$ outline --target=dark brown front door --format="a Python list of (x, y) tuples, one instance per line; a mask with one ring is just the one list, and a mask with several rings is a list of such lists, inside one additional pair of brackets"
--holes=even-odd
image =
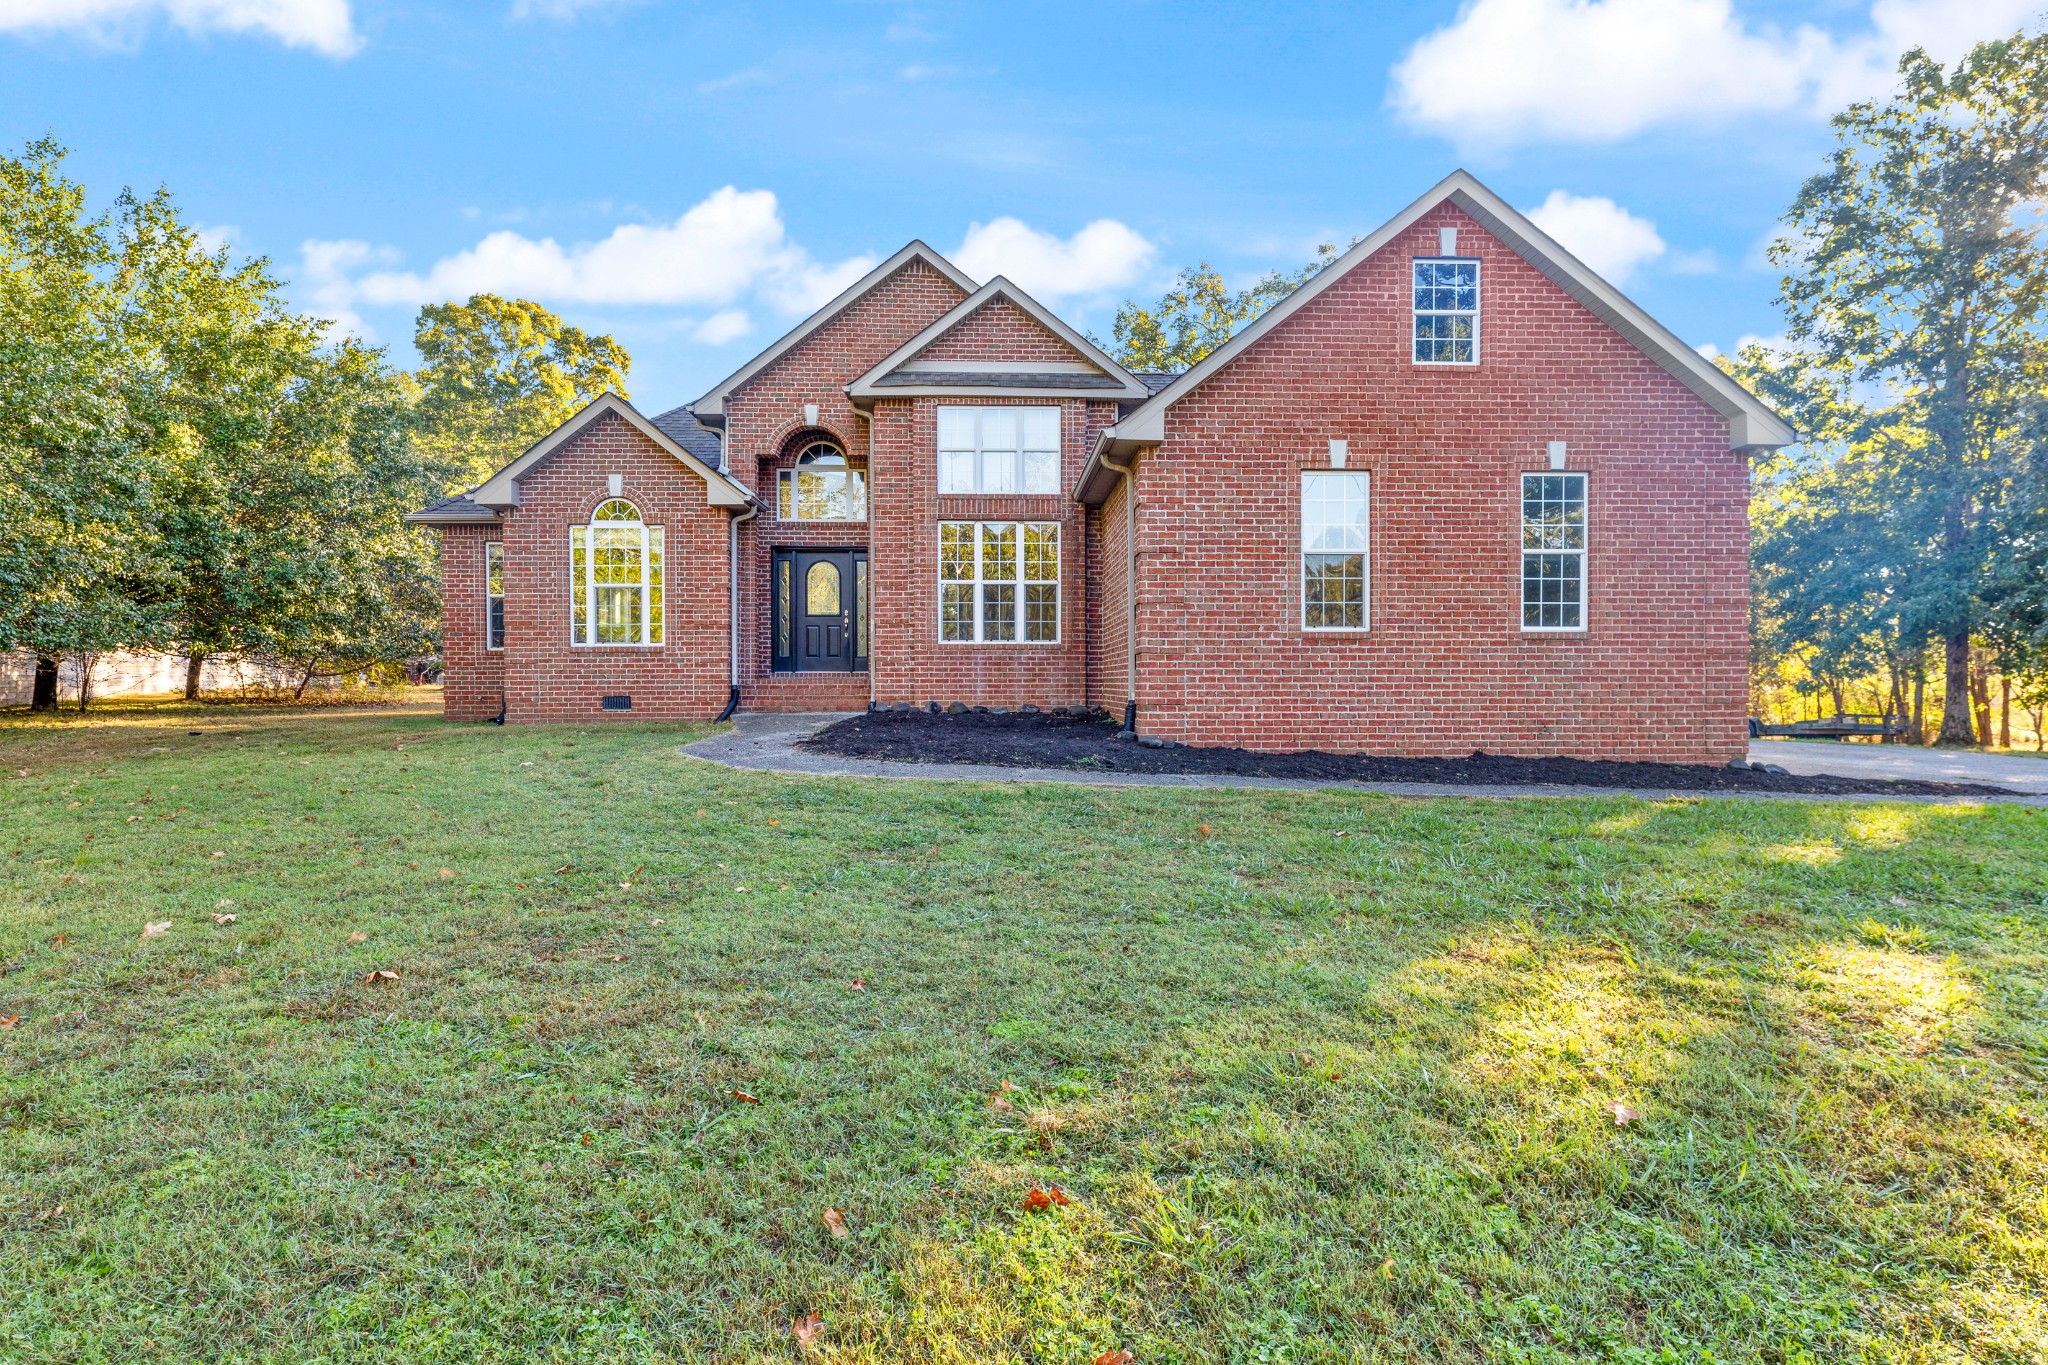
[(866, 667), (868, 563), (864, 551), (790, 551), (777, 551), (774, 557), (775, 668), (786, 671), (852, 671)]

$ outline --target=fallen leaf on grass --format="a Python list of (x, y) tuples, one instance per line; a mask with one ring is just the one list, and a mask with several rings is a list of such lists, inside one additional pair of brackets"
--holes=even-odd
[(744, 1103), (757, 1105), (762, 1102), (753, 1095), (747, 1092), (735, 1089), (723, 1092)]
[(572, 863), (566, 863), (554, 870), (556, 874), (566, 873), (572, 868)]
[(835, 1207), (826, 1209), (821, 1217), (834, 1238), (843, 1240), (850, 1237), (851, 1233), (841, 1210)]
[(222, 858), (226, 855), (224, 851), (215, 851), (208, 856), (214, 859)]
[(399, 979), (399, 972), (389, 969), (378, 969), (370, 972), (363, 977), (364, 984), (374, 984), (386, 981), (395, 981)]
[(354, 931), (349, 934), (347, 942), (351, 944), (358, 944), (366, 941), (367, 935), (361, 931)]
[(815, 1310), (791, 1325), (791, 1330), (801, 1348), (809, 1348), (823, 1331), (824, 1319)]
[(53, 937), (50, 944), (54, 947), (60, 947), (69, 942), (68, 934), (60, 933)]
[(1094, 1358), (1090, 1365), (1135, 1365), (1135, 1357), (1129, 1349), (1114, 1348), (1104, 1351)]
[(626, 956), (621, 954), (610, 955), (609, 960), (616, 963), (620, 963), (627, 960)]
[(444, 868), (438, 869), (438, 875), (442, 878), (451, 878), (455, 875), (452, 869)]
[(867, 984), (864, 978), (855, 978), (847, 984), (847, 990), (855, 992), (865, 992)]
[(172, 921), (161, 921), (159, 922), (146, 922), (141, 933), (141, 938), (145, 939), (165, 934), (172, 928)]
[(766, 823), (772, 827), (779, 826), (782, 822), (778, 819), (771, 819)]
[(1040, 1210), (1056, 1206), (1067, 1206), (1073, 1202), (1070, 1196), (1056, 1186), (1042, 1189), (1035, 1187), (1027, 1191), (1023, 1201), (1024, 1207), (1028, 1210)]
[(20, 1022), (21, 1015), (14, 1015), (0, 1016), (0, 1030), (11, 1030)]
[(1640, 1117), (1639, 1113), (1623, 1101), (1617, 1100), (1608, 1105), (1605, 1111), (1612, 1114), (1616, 1127), (1623, 1127)]
[(1199, 835), (1205, 838), (1209, 837), (1212, 831), (1211, 827), (1208, 823), (1204, 823), (1199, 826), (1198, 831)]
[(212, 914), (213, 922), (219, 925), (233, 924), (237, 922), (237, 915), (233, 913), (223, 913), (217, 912)]
[(649, 927), (655, 927), (663, 925), (666, 921), (662, 918), (656, 917), (649, 920)]

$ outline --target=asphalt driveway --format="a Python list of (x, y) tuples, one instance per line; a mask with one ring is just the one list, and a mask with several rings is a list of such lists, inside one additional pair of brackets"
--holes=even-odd
[(1995, 755), (1898, 745), (1765, 739), (1752, 741), (1748, 752), (1752, 761), (1779, 764), (1795, 775), (1829, 774), (1862, 778), (1891, 778), (1990, 783), (2034, 795), (2048, 795), (2048, 757)]

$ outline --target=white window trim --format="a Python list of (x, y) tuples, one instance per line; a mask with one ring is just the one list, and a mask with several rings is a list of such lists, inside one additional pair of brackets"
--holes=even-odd
[[(492, 606), (494, 602), (500, 604), (500, 619), (503, 614), (503, 540), (486, 541), (484, 553), (485, 599), (484, 644), (487, 651), (502, 651), (504, 647), (502, 640), (492, 644)], [(491, 590), (492, 562), (495, 558), (497, 564), (500, 581), (500, 590), (494, 594)]]
[[(1372, 626), (1373, 558), (1371, 541), (1372, 521), (1372, 481), (1370, 471), (1345, 469), (1303, 469), (1298, 485), (1295, 568), (1298, 628), (1305, 633), (1351, 635), (1367, 634)], [(1317, 626), (1309, 624), (1307, 618), (1306, 559), (1310, 553), (1329, 553), (1324, 551), (1310, 551), (1305, 544), (1308, 477), (1316, 475), (1352, 476), (1365, 480), (1365, 546), (1361, 552), (1364, 557), (1364, 590), (1362, 602), (1361, 624), (1357, 626)]]
[[(850, 456), (841, 450), (842, 465), (817, 467), (814, 472), (838, 472), (850, 482), (857, 477), (861, 480), (860, 515), (843, 517), (807, 517), (796, 514), (802, 505), (797, 492), (796, 482), (799, 472), (810, 467), (798, 464), (777, 471), (776, 488), (776, 520), (787, 524), (865, 524), (868, 520), (869, 491), (866, 468), (856, 468)], [(793, 515), (782, 516), (783, 495), (785, 487), (789, 489), (788, 500)], [(812, 445), (832, 443), (820, 441)], [(853, 500), (849, 492), (849, 506)]]
[[(665, 647), (667, 633), (665, 616), (668, 599), (666, 573), (668, 556), (664, 535), (662, 612), (664, 641), (656, 642), (649, 639), (653, 618), (649, 572), (651, 561), (650, 531), (655, 529), (642, 519), (638, 523), (596, 522), (594, 507), (591, 520), (570, 528), (568, 551), (569, 580), (573, 595), (575, 578), (575, 554), (574, 533), (578, 528), (585, 532), (586, 577), (584, 583), (584, 617), (587, 633), (594, 637), (596, 633), (596, 584), (594, 574), (594, 531), (600, 525), (612, 528), (639, 526), (642, 574), (640, 589), (641, 640), (628, 642), (577, 640), (573, 609), (570, 620), (572, 649), (627, 649), (658, 650)], [(615, 500), (628, 501), (638, 515), (638, 507), (627, 499), (606, 496), (597, 507)]]
[[(1476, 257), (1439, 255), (1411, 258), (1408, 285), (1411, 313), (1407, 342), (1410, 363), (1415, 366), (1437, 368), (1473, 368), (1479, 365), (1482, 357), (1483, 331), (1482, 319), (1484, 298), (1483, 277), (1483, 263)], [(1470, 311), (1473, 333), (1472, 357), (1469, 361), (1449, 360), (1422, 360), (1415, 357), (1414, 320), (1423, 316), (1464, 316), (1464, 310), (1418, 309), (1414, 307), (1413, 268), (1420, 263), (1454, 263), (1473, 265), (1474, 271), (1475, 307)]]
[[(1515, 483), (1516, 533), (1515, 619), (1522, 634), (1561, 635), (1586, 634), (1590, 618), (1590, 582), (1589, 578), (1591, 513), (1590, 478), (1585, 471), (1522, 470)], [(1532, 477), (1561, 477), (1580, 479), (1585, 510), (1585, 523), (1582, 535), (1582, 545), (1577, 551), (1531, 550), (1523, 546), (1524, 527), (1523, 504), (1526, 500), (1525, 479)], [(1526, 557), (1533, 554), (1575, 554), (1579, 556), (1580, 623), (1576, 626), (1532, 626), (1525, 623), (1526, 603), (1523, 597)]]
[[(1062, 524), (1058, 521), (992, 518), (978, 521), (950, 518), (937, 523), (941, 526), (970, 526), (974, 528), (975, 561), (973, 579), (955, 581), (944, 576), (943, 531), (935, 540), (935, 632), (941, 645), (952, 647), (1055, 647), (1062, 642), (1066, 615), (1063, 591), (1065, 538)], [(1019, 577), (1012, 581), (1017, 588), (1015, 637), (1008, 640), (984, 640), (984, 579), (982, 575), (983, 538), (980, 529), (986, 525), (1010, 525), (1018, 528), (1017, 564)], [(1053, 639), (1031, 640), (1025, 637), (1025, 586), (1034, 582), (1043, 587), (1043, 581), (1023, 578), (1025, 559), (1023, 528), (1052, 528), (1056, 538), (1054, 589), (1057, 627)], [(974, 640), (950, 640), (945, 638), (944, 587), (971, 585), (974, 608)]]
[[(935, 416), (935, 487), (940, 497), (1043, 497), (1060, 495), (1064, 468), (1064, 404), (989, 404), (959, 403), (939, 405), (938, 411), (970, 411), (976, 414), (974, 461), (975, 488), (968, 490), (948, 489), (944, 486), (945, 456), (949, 451), (936, 439), (939, 417)], [(1019, 439), (1016, 449), (1018, 489), (1010, 492), (991, 492), (982, 489), (982, 457), (987, 451), (982, 442), (981, 414), (1004, 411), (1020, 413), (1033, 410), (1050, 410), (1054, 415), (1055, 443), (1051, 451), (1054, 456), (1053, 488), (1040, 491), (1024, 489), (1026, 448), (1022, 436), (1023, 418), (1018, 417)]]

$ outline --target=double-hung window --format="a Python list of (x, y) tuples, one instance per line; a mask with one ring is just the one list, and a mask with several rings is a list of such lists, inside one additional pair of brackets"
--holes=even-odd
[(1577, 631), (1585, 629), (1585, 589), (1587, 475), (1580, 473), (1523, 473), (1521, 483), (1522, 628), (1526, 631)]
[(498, 650), (504, 647), (505, 630), (504, 611), (503, 541), (487, 541), (485, 546), (486, 598), (486, 634), (485, 645), (487, 649)]
[(1057, 406), (993, 407), (946, 405), (937, 409), (939, 465), (938, 491), (942, 494), (1056, 494), (1060, 493), (1060, 410)]
[(663, 527), (645, 525), (633, 503), (615, 497), (598, 505), (588, 525), (570, 527), (572, 642), (577, 645), (659, 645), (663, 638)]
[(1005, 522), (941, 522), (940, 527), (939, 603), (941, 641), (961, 643), (990, 642), (1058, 643), (1059, 637), (1059, 523)]
[(1480, 318), (1479, 301), (1480, 262), (1472, 259), (1421, 258), (1413, 260), (1413, 362), (1431, 365), (1469, 365), (1478, 363)]
[(778, 472), (778, 519), (785, 521), (866, 521), (868, 516), (865, 471), (851, 464), (845, 454), (829, 443), (819, 442), (801, 452), (794, 467)]
[(1307, 631), (1364, 630), (1369, 626), (1369, 474), (1361, 471), (1305, 471), (1302, 475), (1302, 625)]

